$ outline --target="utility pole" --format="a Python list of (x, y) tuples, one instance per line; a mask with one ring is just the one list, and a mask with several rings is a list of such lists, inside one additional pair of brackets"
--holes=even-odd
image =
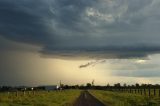
[(92, 86), (94, 86), (94, 78), (92, 81)]

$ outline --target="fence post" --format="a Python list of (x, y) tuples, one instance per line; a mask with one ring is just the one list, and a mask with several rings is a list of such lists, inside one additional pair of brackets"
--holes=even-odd
[(160, 88), (159, 90), (159, 98), (160, 96)]
[(141, 94), (142, 96), (142, 89), (140, 89)]
[(150, 88), (150, 86), (148, 90), (149, 96), (151, 96)]
[(146, 89), (144, 87), (144, 94), (146, 97)]
[(30, 91), (28, 91), (28, 95), (30, 95)]
[(7, 94), (9, 95), (10, 94), (9, 90)]
[(23, 91), (23, 96), (25, 96), (25, 91)]
[(156, 96), (156, 89), (154, 87), (154, 96)]
[(33, 95), (35, 95), (35, 91), (33, 91)]
[(18, 91), (16, 91), (16, 98), (18, 95)]
[(136, 92), (136, 87), (135, 90), (135, 95), (137, 91)]

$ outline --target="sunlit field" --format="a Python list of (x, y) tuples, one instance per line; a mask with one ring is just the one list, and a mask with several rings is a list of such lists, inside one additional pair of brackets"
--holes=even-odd
[(34, 91), (36, 92), (29, 91), (31, 92), (27, 91), (25, 93), (23, 92), (18, 92), (18, 95), (16, 92), (12, 92), (8, 93), (9, 92), (1, 93), (0, 94), (0, 106), (70, 106), (73, 102), (80, 94), (81, 91), (79, 90), (63, 90), (61, 91)]
[[(0, 106), (72, 106), (74, 102), (79, 96), (82, 91), (83, 90), (75, 90), (71, 89), (73, 90), (49, 91), (25, 91), (25, 93), (20, 91), (18, 92), (1, 92), (0, 95)], [(116, 91), (96, 90), (89, 90), (90, 93), (107, 106), (159, 106), (160, 102), (160, 98), (158, 94), (158, 90), (156, 90), (156, 94), (155, 96), (153, 90), (151, 90), (151, 95), (149, 96), (146, 92), (146, 95), (144, 95), (144, 92), (135, 94), (135, 92), (130, 93), (126, 92)]]
[(155, 96), (151, 95), (150, 98), (147, 94), (146, 96), (139, 94), (130, 93), (124, 92), (126, 93), (120, 92), (105, 91), (103, 90), (90, 90), (89, 92), (93, 95), (98, 99), (102, 101), (105, 104), (111, 106), (109, 105), (114, 106), (159, 106), (160, 102), (160, 98), (157, 96)]

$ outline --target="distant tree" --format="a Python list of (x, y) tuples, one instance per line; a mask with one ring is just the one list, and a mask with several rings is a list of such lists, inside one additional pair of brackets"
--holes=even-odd
[(124, 82), (123, 87), (127, 87), (127, 84), (125, 83)]
[(78, 89), (79, 87), (79, 85), (75, 85), (75, 89)]
[(89, 83), (87, 83), (86, 86), (87, 88), (91, 88), (92, 85)]
[(116, 83), (118, 84), (114, 84), (114, 87), (119, 87), (117, 88), (121, 87), (120, 83)]
[(137, 83), (134, 85), (137, 87), (141, 86)]
[(69, 87), (70, 86), (66, 85), (65, 84), (64, 89), (69, 89)]
[(110, 84), (108, 82), (107, 87), (110, 87)]
[(84, 89), (85, 87), (83, 84), (79, 86), (79, 89)]
[(141, 84), (141, 87), (147, 87), (147, 84)]

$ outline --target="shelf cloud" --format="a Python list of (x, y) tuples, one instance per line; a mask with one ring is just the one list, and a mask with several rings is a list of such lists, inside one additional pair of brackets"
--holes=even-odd
[(91, 79), (95, 79), (97, 84), (105, 84), (106, 86), (107, 81), (111, 83), (124, 82), (136, 83), (143, 82), (143, 78), (146, 79), (145, 83), (149, 83), (147, 81), (154, 83), (159, 81), (160, 71), (160, 35), (160, 16), (159, 12), (160, 8), (160, 0), (0, 0), (0, 85), (30, 85), (57, 84), (58, 80), (66, 81), (65, 84), (84, 84), (91, 81)]
[(90, 58), (107, 58), (144, 58), (151, 54), (155, 54), (160, 52), (160, 42), (159, 44), (160, 36), (159, 37), (160, 29), (159, 31), (160, 24), (159, 18), (160, 0), (86, 0), (31, 0), (0, 0), (0, 35), (9, 40), (21, 43), (24, 43), (32, 45), (40, 46), (42, 48), (39, 51), (42, 57), (46, 57), (63, 58), (80, 57), (85, 59)]

